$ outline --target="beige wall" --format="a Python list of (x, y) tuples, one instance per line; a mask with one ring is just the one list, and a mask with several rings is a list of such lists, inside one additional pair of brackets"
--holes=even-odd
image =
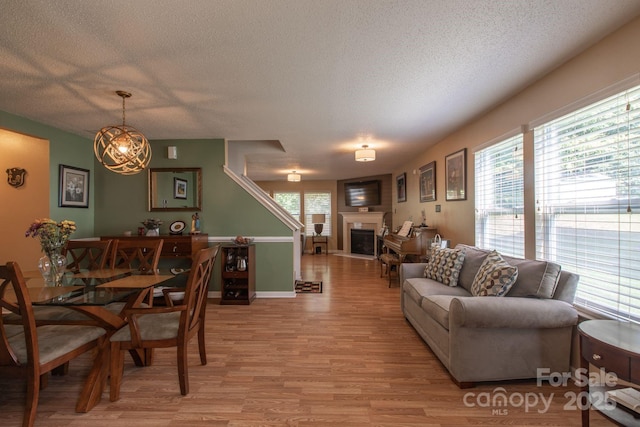
[[(518, 94), (447, 137), (402, 168), (394, 171), (394, 177), (403, 172), (407, 172), (407, 203), (394, 203), (393, 226), (397, 226), (410, 217), (419, 221), (421, 210), (426, 209), (427, 225), (437, 227), (443, 238), (451, 239), (453, 245), (459, 243), (474, 244), (474, 183), (473, 154), (474, 148), (520, 128), (530, 122), (597, 92), (640, 72), (640, 57), (637, 53), (637, 42), (640, 38), (640, 17), (550, 73)], [(467, 184), (468, 196), (466, 201), (445, 201), (444, 188), (445, 156), (467, 147)], [(431, 161), (436, 161), (436, 178), (437, 198), (436, 202), (418, 203), (418, 176), (412, 173)], [(532, 162), (531, 137), (525, 134), (525, 168), (531, 169)], [(529, 191), (525, 215), (531, 215), (533, 211), (531, 191)], [(534, 241), (528, 240), (526, 253), (531, 258)], [(525, 193), (533, 187), (529, 181), (525, 186)], [(435, 205), (441, 205), (441, 213), (435, 213)], [(393, 200), (397, 200), (394, 189)]]
[[(49, 216), (49, 141), (5, 130), (0, 129), (0, 170), (4, 174), (0, 185), (0, 198), (2, 205), (0, 212), (0, 235), (2, 239), (0, 246), (0, 262), (15, 261), (19, 263), (23, 271), (37, 269), (37, 261), (41, 256), (39, 243), (37, 239), (25, 238), (24, 234), (30, 223), (35, 219)], [(22, 168), (27, 170), (25, 183), (22, 187), (14, 188), (8, 184), (6, 170), (14, 167)], [(17, 244), (5, 244), (13, 241)]]

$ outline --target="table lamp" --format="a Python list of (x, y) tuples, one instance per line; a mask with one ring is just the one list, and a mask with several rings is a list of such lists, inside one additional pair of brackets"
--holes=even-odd
[(316, 233), (316, 235), (320, 236), (322, 232), (324, 223), (326, 221), (326, 217), (325, 214), (312, 214), (312, 222), (314, 225), (314, 229)]

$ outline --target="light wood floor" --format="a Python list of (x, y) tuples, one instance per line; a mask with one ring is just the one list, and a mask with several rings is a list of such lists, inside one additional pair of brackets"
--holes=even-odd
[[(480, 426), (495, 425), (580, 426), (580, 411), (563, 409), (571, 401), (564, 394), (580, 392), (575, 386), (555, 388), (546, 384), (537, 388), (535, 381), (481, 385), (471, 389), (461, 390), (453, 384), (446, 371), (400, 313), (398, 287), (388, 288), (386, 279), (379, 278), (379, 263), (373, 261), (330, 255), (306, 255), (302, 257), (303, 279), (323, 281), (323, 294), (301, 294), (291, 299), (257, 299), (251, 306), (219, 306), (215, 300), (208, 305), (207, 337), (208, 365), (200, 366), (195, 341), (190, 354), (190, 395), (180, 396), (173, 350), (156, 350), (153, 367), (137, 368), (127, 357), (120, 401), (110, 403), (107, 389), (100, 404), (87, 414), (76, 414), (74, 408), (83, 377), (89, 366), (88, 356), (73, 362), (68, 376), (51, 378), (48, 387), (41, 393), (36, 426), (262, 426)], [(0, 379), (0, 426), (19, 426), (21, 421), (25, 386)], [(493, 396), (495, 387), (502, 387), (515, 404), (504, 407), (478, 406), (483, 397)], [(554, 397), (547, 413), (541, 402), (525, 411), (516, 397), (528, 395), (531, 400), (534, 396)], [(592, 426), (610, 426), (609, 422), (592, 411)]]

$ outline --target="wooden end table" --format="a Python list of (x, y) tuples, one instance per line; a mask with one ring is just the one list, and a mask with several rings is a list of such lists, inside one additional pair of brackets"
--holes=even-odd
[[(589, 320), (578, 324), (578, 330), (580, 337), (580, 361), (583, 375), (588, 375), (589, 364), (615, 374), (617, 378), (635, 384), (640, 384), (640, 325), (612, 320)], [(613, 422), (625, 426), (640, 426), (640, 414), (635, 414), (630, 410), (621, 408), (619, 404), (614, 408), (605, 408), (604, 393), (612, 387), (591, 387), (587, 381), (582, 388), (583, 396), (589, 396), (590, 402), (581, 401), (582, 417), (582, 427), (589, 427), (589, 411), (591, 406)], [(621, 386), (612, 388), (623, 388)]]
[(316, 247), (320, 247), (320, 253), (322, 253), (322, 245), (326, 246), (325, 247), (325, 254), (328, 254), (328, 236), (315, 235), (313, 236), (312, 237), (312, 254), (316, 254)]

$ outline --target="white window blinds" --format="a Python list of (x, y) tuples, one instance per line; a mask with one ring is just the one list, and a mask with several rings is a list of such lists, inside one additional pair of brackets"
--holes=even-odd
[(522, 133), (482, 149), (475, 153), (475, 244), (479, 247), (497, 251), (511, 256), (524, 257), (524, 218), (523, 143)]
[(575, 303), (589, 309), (617, 318), (640, 322), (640, 88), (636, 87), (583, 108), (534, 128), (536, 221), (536, 258), (558, 262), (563, 268), (581, 275)]
[(312, 214), (325, 214), (325, 221), (323, 228), (322, 235), (327, 236), (332, 236), (331, 221), (331, 192), (305, 192), (304, 194), (305, 230), (305, 235), (310, 236), (314, 235), (314, 226), (312, 220)]
[(288, 212), (297, 220), (301, 221), (301, 196), (299, 192), (279, 192), (275, 191), (273, 196), (274, 200)]

